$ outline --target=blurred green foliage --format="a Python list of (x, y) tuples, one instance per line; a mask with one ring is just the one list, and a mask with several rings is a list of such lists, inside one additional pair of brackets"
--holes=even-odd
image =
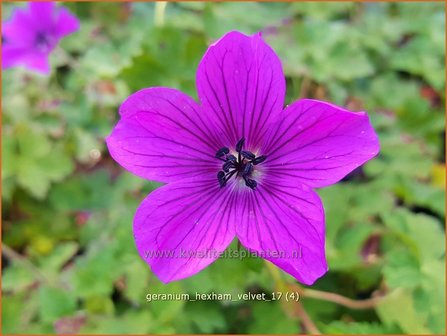
[[(117, 119), (117, 107), (131, 93), (144, 87), (165, 86), (177, 88), (195, 97), (195, 69), (208, 44), (230, 30), (240, 30), (246, 33), (260, 31), (282, 59), (288, 86), (286, 104), (300, 97), (313, 97), (334, 102), (354, 110), (367, 110), (381, 140), (381, 155), (350, 175), (344, 182), (319, 191), (325, 205), (327, 228), (327, 254), (330, 270), (312, 289), (332, 292), (357, 300), (379, 295), (384, 297), (376, 306), (365, 310), (354, 310), (332, 302), (303, 297), (300, 302), (322, 333), (344, 334), (419, 333), (445, 333), (445, 180), (444, 176), (445, 92), (445, 8), (443, 3), (321, 3), (169, 3), (165, 9), (152, 3), (98, 3), (65, 3), (81, 20), (81, 30), (66, 38), (51, 57), (53, 69), (51, 77), (41, 77), (18, 69), (4, 70), (2, 81), (2, 166), (3, 238), (2, 309), (3, 333), (292, 333), (306, 332), (292, 305), (280, 302), (160, 301), (146, 302), (146, 293), (241, 293), (248, 292), (269, 293), (294, 283), (292, 278), (282, 273), (276, 279), (261, 259), (221, 259), (194, 277), (167, 285), (160, 284), (136, 253), (132, 233), (132, 217), (141, 199), (158, 185), (135, 177), (121, 169), (108, 155), (104, 141)], [(3, 14), (6, 19), (14, 5), (2, 3)]]

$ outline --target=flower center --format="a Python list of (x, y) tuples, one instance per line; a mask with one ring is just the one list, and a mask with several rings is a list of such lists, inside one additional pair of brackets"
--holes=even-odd
[(265, 155), (257, 156), (251, 152), (243, 149), (245, 138), (241, 138), (237, 143), (235, 147), (237, 156), (230, 154), (229, 148), (225, 147), (218, 150), (215, 157), (224, 162), (222, 166), (222, 170), (217, 173), (217, 177), (220, 187), (224, 187), (231, 177), (240, 178), (244, 180), (246, 186), (254, 190), (258, 183), (252, 178), (254, 167), (255, 166), (265, 161), (267, 157)]
[(35, 45), (37, 49), (38, 50), (42, 52), (47, 52), (51, 49), (52, 45), (52, 38), (46, 33), (38, 32), (35, 38)]

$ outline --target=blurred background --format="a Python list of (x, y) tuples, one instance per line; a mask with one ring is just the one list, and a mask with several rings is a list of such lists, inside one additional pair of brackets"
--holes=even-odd
[[(97, 3), (62, 3), (81, 19), (81, 30), (61, 40), (60, 49), (51, 55), (52, 73), (48, 78), (16, 68), (2, 71), (2, 333), (298, 333), (316, 331), (338, 334), (445, 333), (445, 64), (445, 3), (326, 3), (322, 2), (300, 3)], [(132, 218), (140, 201), (158, 185), (129, 174), (111, 159), (103, 142), (117, 120), (117, 107), (131, 92), (154, 85), (177, 88), (196, 98), (195, 70), (208, 45), (231, 29), (250, 34), (260, 31), (282, 60), (287, 80), (287, 103), (302, 97), (314, 97), (368, 113), (381, 141), (381, 154), (334, 186), (319, 190), (326, 209), (328, 263), (331, 270), (310, 289), (300, 285), (288, 275), (259, 259), (220, 259), (194, 277), (166, 285), (159, 282), (136, 252), (132, 232)], [(301, 293), (300, 302), (274, 301), (146, 301), (147, 293), (268, 293), (276, 291)], [(3, 20), (8, 19), (14, 4), (2, 4)]]

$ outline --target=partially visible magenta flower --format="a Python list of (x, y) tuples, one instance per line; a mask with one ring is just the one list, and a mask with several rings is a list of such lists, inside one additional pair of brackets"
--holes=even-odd
[(69, 10), (63, 7), (56, 7), (54, 2), (29, 2), (27, 8), (18, 8), (14, 9), (12, 16), (8, 21), (2, 23), (2, 69), (18, 66), (23, 66), (30, 70), (45, 74), (49, 74), (50, 70), (48, 57), (51, 52), (56, 46), (61, 38), (78, 30), (79, 28), (79, 21)]
[(153, 192), (142, 202), (134, 217), (134, 233), (137, 249), (158, 277), (165, 283), (190, 276), (198, 272), (218, 258), (236, 236), (247, 249), (270, 261), (305, 284), (311, 284), (326, 272), (324, 210), (319, 197), (312, 189), (332, 185), (379, 152), (379, 142), (365, 112), (353, 113), (329, 103), (307, 99), (298, 100), (284, 109), (285, 81), (280, 61), (273, 51), (262, 39), (260, 34), (249, 36), (231, 31), (210, 47), (199, 65), (196, 79), (201, 105), (180, 91), (161, 87), (144, 89), (132, 95), (120, 107), (120, 120), (106, 141), (112, 157), (128, 171), (147, 179), (168, 183)]

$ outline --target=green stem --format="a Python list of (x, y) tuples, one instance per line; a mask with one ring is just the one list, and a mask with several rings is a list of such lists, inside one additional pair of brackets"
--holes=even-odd
[[(322, 333), (318, 329), (315, 324), (307, 313), (301, 302), (296, 302), (292, 301), (285, 303), (283, 301), (282, 307), (286, 314), (289, 314), (299, 319), (302, 325), (306, 332), (313, 335), (317, 335)], [(281, 273), (278, 268), (269, 262), (266, 261), (265, 264), (275, 282), (275, 290), (286, 293), (289, 289), (289, 285), (281, 278)]]
[(317, 327), (304, 308), (301, 302), (296, 302), (296, 314), (299, 318), (303, 326), (308, 333), (312, 335), (320, 335), (321, 333)]
[(374, 308), (378, 304), (382, 297), (373, 297), (368, 299), (362, 300), (354, 300), (334, 293), (315, 290), (310, 289), (306, 288), (307, 289), (302, 289), (302, 296), (304, 297), (322, 300), (331, 302), (353, 309), (367, 309)]

